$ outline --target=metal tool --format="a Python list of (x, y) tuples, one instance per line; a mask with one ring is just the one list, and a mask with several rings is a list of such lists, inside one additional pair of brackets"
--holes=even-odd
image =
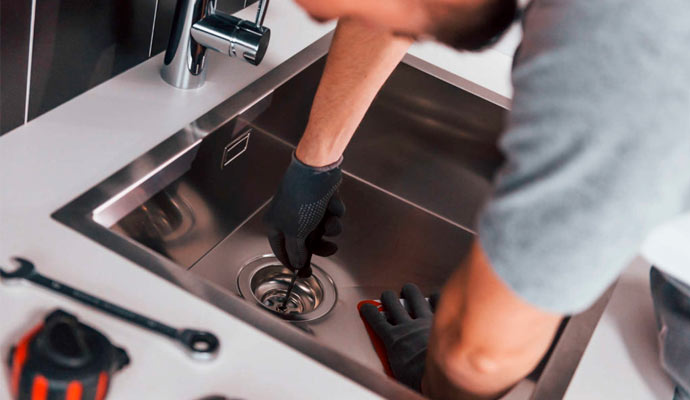
[(287, 309), (287, 304), (289, 301), (290, 297), (295, 285), (297, 277), (298, 277), (298, 270), (294, 270), (293, 275), (293, 276), (289, 285), (282, 304), (279, 308), (280, 312), (285, 312)]
[(44, 287), (131, 323), (146, 329), (168, 337), (181, 344), (192, 358), (200, 360), (209, 360), (214, 358), (220, 347), (219, 341), (215, 335), (209, 332), (191, 329), (177, 329), (121, 307), (69, 286), (44, 276), (37, 272), (33, 263), (25, 259), (17, 257), (12, 259), (20, 265), (15, 271), (9, 272), (0, 268), (0, 277), (5, 281), (15, 279), (23, 279)]

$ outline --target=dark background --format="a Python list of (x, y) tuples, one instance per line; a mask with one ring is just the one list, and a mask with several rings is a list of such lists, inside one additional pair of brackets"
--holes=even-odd
[[(3, 0), (0, 4), (0, 136), (24, 124), (27, 79), (30, 79), (28, 120), (35, 118), (93, 87), (165, 50), (171, 26), (176, 0)], [(257, 0), (218, 0), (218, 9), (232, 14)], [(35, 14), (33, 48), (30, 48), (31, 15), (32, 1), (36, 3)], [(28, 62), (30, 51), (32, 55), (31, 77), (27, 77)]]

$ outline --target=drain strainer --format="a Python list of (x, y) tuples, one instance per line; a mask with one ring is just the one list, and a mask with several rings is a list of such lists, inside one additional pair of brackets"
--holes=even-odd
[(298, 278), (287, 302), (285, 310), (281, 308), (286, 296), (293, 275), (292, 271), (282, 265), (279, 260), (272, 255), (264, 255), (249, 261), (240, 271), (238, 277), (238, 287), (241, 294), (246, 300), (259, 304), (284, 319), (296, 321), (308, 321), (321, 317), (329, 312), (333, 307), (337, 299), (337, 294), (335, 286), (331, 278), (320, 268), (312, 264), (312, 276), (308, 278)]

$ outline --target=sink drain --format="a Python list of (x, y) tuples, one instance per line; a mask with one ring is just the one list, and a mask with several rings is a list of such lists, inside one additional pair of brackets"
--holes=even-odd
[(238, 277), (238, 287), (241, 294), (247, 300), (258, 304), (284, 319), (296, 321), (308, 321), (321, 317), (329, 312), (333, 307), (337, 298), (336, 288), (331, 278), (320, 268), (312, 264), (313, 275), (308, 278), (298, 278), (287, 302), (285, 309), (281, 309), (287, 293), (293, 275), (292, 271), (285, 267), (273, 255), (266, 255), (254, 259), (247, 263), (240, 271)]
[[(290, 282), (293, 275), (291, 271), (282, 266), (269, 265), (264, 267), (256, 272), (251, 278), (250, 285), (251, 290), (255, 298), (265, 307), (282, 313), (297, 314), (301, 314), (313, 311), (318, 307), (323, 297), (323, 293), (320, 285), (313, 276), (307, 279), (298, 279), (289, 298), (285, 301)], [(280, 308), (284, 302), (286, 303), (285, 309)]]

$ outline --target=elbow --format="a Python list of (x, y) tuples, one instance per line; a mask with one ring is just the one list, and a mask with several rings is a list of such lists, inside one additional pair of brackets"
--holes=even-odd
[(467, 365), (469, 370), (468, 372), (480, 378), (490, 378), (500, 373), (500, 372), (504, 367), (502, 361), (506, 359), (488, 353), (488, 352), (478, 349), (465, 356)]
[(464, 378), (463, 381), (476, 382), (482, 382), (494, 380), (499, 375), (506, 369), (506, 359), (505, 357), (480, 348), (475, 349), (464, 349), (454, 354), (450, 354), (445, 357), (442, 363), (446, 368), (446, 370), (451, 376)]
[(515, 356), (480, 348), (464, 348), (442, 354), (436, 354), (433, 361), (436, 365), (435, 370), (445, 376), (443, 380), (455, 387), (482, 397), (491, 397), (499, 395), (523, 376), (526, 370), (525, 365), (517, 365)]

